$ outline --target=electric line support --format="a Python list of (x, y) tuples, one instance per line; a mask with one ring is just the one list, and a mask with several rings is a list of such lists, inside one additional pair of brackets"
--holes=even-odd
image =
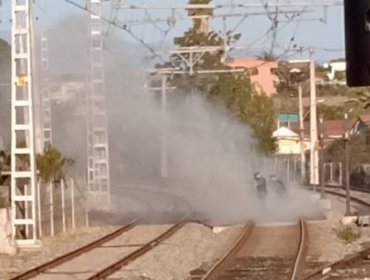
[(42, 136), (43, 148), (50, 147), (52, 144), (52, 123), (50, 95), (49, 82), (49, 61), (48, 38), (48, 31), (46, 30), (42, 30), (41, 39), (41, 64), (40, 68), (41, 76), (41, 93), (42, 115)]
[(11, 15), (12, 20), (11, 23), (11, 51), (12, 57), (11, 64), (12, 68), (11, 75), (11, 200), (12, 234), (18, 246), (32, 246), (37, 244), (36, 213), (36, 173), (34, 133), (33, 90), (31, 42), (32, 34), (31, 0), (12, 0)]
[(102, 12), (102, 4), (100, 0), (87, 0), (88, 9), (94, 13), (88, 15), (89, 19), (90, 59), (90, 83), (87, 93), (87, 107), (88, 111), (87, 122), (87, 154), (88, 172), (87, 176), (89, 200), (90, 207), (104, 209), (109, 208), (111, 199), (110, 194), (110, 173), (108, 135), (107, 114), (106, 109), (105, 86), (104, 60), (103, 55), (103, 46), (104, 42), (103, 35), (103, 25), (100, 17)]

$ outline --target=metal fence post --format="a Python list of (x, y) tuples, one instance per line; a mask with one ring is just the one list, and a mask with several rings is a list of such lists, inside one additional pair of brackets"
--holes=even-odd
[(39, 236), (41, 239), (42, 235), (42, 221), (41, 206), (41, 189), (40, 191), (41, 185), (41, 181), (39, 180), (36, 186), (37, 188), (37, 205), (38, 223), (38, 228)]
[(71, 207), (72, 223), (72, 228), (75, 229), (75, 209), (74, 192), (74, 181), (72, 177), (71, 179), (71, 184), (70, 182), (71, 190)]
[(49, 200), (50, 206), (50, 232), (51, 236), (54, 236), (54, 213), (53, 196), (53, 183), (51, 182), (49, 183), (50, 197), (50, 202)]
[(66, 227), (65, 210), (65, 203), (64, 186), (65, 188), (64, 180), (62, 179), (60, 184), (61, 188), (61, 196), (62, 212), (62, 219), (63, 233), (67, 232), (66, 231)]

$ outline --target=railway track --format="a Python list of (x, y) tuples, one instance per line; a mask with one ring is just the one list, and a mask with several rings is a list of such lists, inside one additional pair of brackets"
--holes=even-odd
[[(331, 279), (339, 280), (344, 279), (349, 280), (368, 279), (365, 277), (369, 277), (370, 273), (370, 245), (368, 247), (358, 252), (344, 258), (336, 262), (329, 264), (321, 265), (317, 265), (306, 263), (306, 267), (311, 266), (310, 272), (304, 275), (303, 279), (310, 279), (315, 280), (320, 279), (324, 280)], [(345, 190), (344, 188), (330, 187), (325, 187), (325, 192), (330, 195), (336, 196), (342, 198), (346, 198)], [(352, 195), (351, 198), (352, 204), (355, 203), (359, 206), (365, 206), (366, 208), (370, 208), (370, 203)], [(365, 192), (367, 191), (361, 190), (355, 190), (356, 191)], [(352, 188), (351, 191), (354, 191)]]
[[(176, 225), (144, 225), (143, 222), (147, 217), (155, 215), (155, 210), (147, 204), (146, 211), (141, 213), (139, 217), (110, 234), (98, 240), (80, 248), (74, 251), (61, 256), (21, 274), (10, 279), (12, 280), (35, 279), (51, 280), (58, 278), (68, 279), (72, 278), (85, 279), (105, 279), (112, 274), (157, 246), (166, 240), (182, 227), (190, 213), (190, 209), (183, 213), (182, 217), (177, 219)], [(180, 204), (178, 199), (174, 204), (173, 209), (175, 209), (175, 203)], [(184, 208), (183, 204), (180, 208)]]
[(327, 280), (331, 279), (340, 280), (347, 280), (369, 279), (367, 278), (370, 274), (370, 246), (364, 250), (346, 258), (316, 271), (303, 279), (308, 280), (320, 280), (318, 279)]
[(246, 279), (250, 280), (257, 279), (294, 279), (300, 274), (305, 257), (307, 237), (306, 225), (304, 221), (300, 220), (297, 224), (293, 225), (275, 226), (256, 226), (253, 224), (248, 224), (243, 230), (239, 238), (220, 260), (215, 264), (206, 272), (202, 273), (199, 271), (194, 272), (192, 276), (192, 280), (228, 279)]
[(121, 227), (117, 230), (95, 241), (77, 249), (66, 254), (58, 257), (52, 260), (34, 268), (30, 270), (15, 277), (11, 278), (11, 280), (24, 280), (33, 278), (38, 275), (47, 272), (47, 271), (56, 267), (62, 264), (72, 260), (83, 254), (95, 249), (123, 234), (125, 232), (131, 229), (135, 226), (135, 219), (133, 221)]

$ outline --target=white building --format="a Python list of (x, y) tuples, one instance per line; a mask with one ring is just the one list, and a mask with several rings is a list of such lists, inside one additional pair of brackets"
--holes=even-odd
[(328, 77), (330, 81), (333, 81), (337, 72), (342, 72), (346, 71), (346, 61), (334, 61), (332, 62), (326, 63), (324, 64), (324, 68), (330, 68), (330, 73), (327, 73), (327, 77)]
[[(278, 150), (276, 153), (280, 155), (289, 155), (300, 154), (301, 152), (301, 148), (300, 137), (299, 135), (288, 128), (283, 126), (282, 126), (273, 132), (273, 136), (277, 139)], [(304, 150), (310, 149), (309, 148), (309, 141), (305, 139), (304, 142)]]

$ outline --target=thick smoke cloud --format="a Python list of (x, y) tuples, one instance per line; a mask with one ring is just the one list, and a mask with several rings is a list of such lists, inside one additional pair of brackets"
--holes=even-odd
[[(236, 120), (221, 106), (208, 101), (199, 93), (187, 93), (176, 89), (167, 91), (167, 103), (165, 117), (162, 109), (161, 92), (145, 88), (146, 81), (145, 68), (134, 57), (132, 47), (115, 38), (110, 37), (106, 40), (104, 48), (107, 106), (109, 121), (109, 134), (112, 192), (116, 197), (115, 202), (123, 203), (127, 187), (149, 186), (153, 189), (172, 193), (186, 200), (193, 210), (199, 214), (199, 218), (212, 223), (223, 224), (245, 221), (251, 219), (262, 221), (278, 221), (295, 219), (300, 216), (311, 216), (316, 214), (316, 208), (308, 193), (295, 182), (286, 182), (288, 186), (288, 198), (278, 197), (274, 188), (268, 183), (268, 195), (266, 201), (259, 201), (253, 179), (253, 172), (260, 171), (268, 181), (269, 174), (277, 174), (281, 179), (286, 181), (287, 171), (281, 162), (263, 157), (257, 150), (257, 142), (250, 129)], [(86, 133), (83, 117), (85, 92), (76, 91), (76, 95), (64, 104), (55, 104), (53, 117), (56, 145), (66, 155), (75, 159), (77, 165), (72, 175), (81, 179), (85, 178), (86, 154)], [(78, 19), (79, 25), (74, 24), (72, 29), (69, 24), (60, 24), (53, 29), (53, 47), (50, 52), (50, 60), (53, 64), (51, 71), (56, 80), (71, 75), (88, 80), (88, 45), (86, 29), (82, 19)], [(165, 139), (168, 163), (168, 176), (164, 178), (161, 173), (162, 132), (166, 135)], [(117, 209), (133, 210), (117, 205)], [(64, 40), (66, 31), (70, 40)]]

